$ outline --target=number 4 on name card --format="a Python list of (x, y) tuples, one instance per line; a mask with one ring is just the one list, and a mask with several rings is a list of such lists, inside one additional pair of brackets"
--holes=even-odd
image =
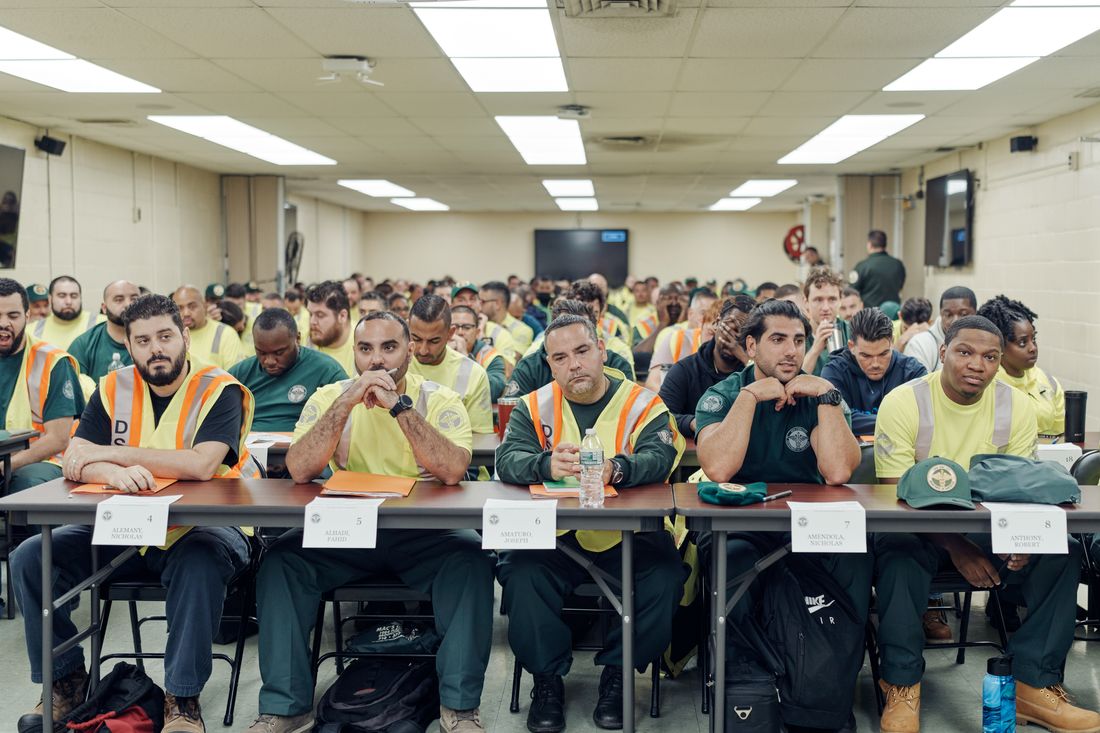
[(169, 508), (170, 504), (179, 499), (179, 495), (166, 496), (162, 495), (142, 496), (125, 494), (115, 496), (98, 503), (93, 533), (92, 543), (96, 545), (137, 546), (161, 546), (166, 542)]

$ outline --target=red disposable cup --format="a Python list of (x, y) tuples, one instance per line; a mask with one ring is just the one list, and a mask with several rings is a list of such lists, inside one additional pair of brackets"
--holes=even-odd
[(523, 398), (509, 397), (503, 397), (498, 400), (498, 417), (497, 430), (499, 439), (503, 442), (508, 422), (511, 414), (515, 406), (521, 402)]

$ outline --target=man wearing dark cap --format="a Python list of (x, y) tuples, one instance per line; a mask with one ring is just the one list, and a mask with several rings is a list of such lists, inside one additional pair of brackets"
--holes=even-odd
[(32, 284), (27, 287), (27, 291), (29, 302), (29, 320), (34, 321), (46, 318), (50, 312), (49, 294), (46, 286), (39, 284)]
[[(887, 700), (879, 728), (885, 733), (918, 733), (924, 637), (922, 624), (932, 577), (940, 567), (952, 567), (978, 589), (1015, 584), (1025, 599), (1029, 614), (1008, 643), (1017, 684), (1017, 723), (1032, 723), (1061, 732), (1100, 731), (1100, 714), (1073, 706), (1062, 684), (1066, 655), (1073, 641), (1077, 589), (1082, 548), (1070, 537), (1068, 555), (993, 555), (989, 535), (887, 533), (875, 536), (875, 547), (882, 687)], [(876, 469), (879, 483), (897, 484), (911, 467), (935, 455), (968, 467), (976, 454), (1000, 453), (1033, 458), (1037, 437), (1036, 416), (1027, 395), (995, 380), (1004, 347), (1003, 335), (993, 323), (978, 315), (958, 318), (947, 331), (939, 353), (943, 369), (892, 390), (884, 399), (878, 414), (875, 445)], [(934, 490), (953, 488), (959, 478), (941, 470), (924, 478)]]

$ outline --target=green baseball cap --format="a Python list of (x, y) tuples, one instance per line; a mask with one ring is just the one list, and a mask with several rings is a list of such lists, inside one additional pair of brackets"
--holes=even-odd
[(214, 283), (207, 286), (205, 290), (205, 299), (209, 300), (220, 299), (224, 296), (225, 288), (221, 283)]
[(916, 509), (940, 505), (951, 505), (973, 510), (975, 506), (972, 500), (969, 477), (965, 469), (951, 460), (939, 457), (933, 457), (917, 463), (903, 474), (897, 486), (897, 497)]
[(462, 282), (453, 286), (451, 290), (451, 297), (453, 298), (460, 292), (464, 290), (469, 290), (476, 294), (480, 293), (477, 285), (471, 282)]
[(739, 506), (762, 502), (767, 494), (767, 484), (762, 482), (743, 484), (705, 481), (698, 484), (697, 492), (700, 499), (706, 503)]
[(36, 283), (28, 286), (26, 290), (30, 302), (39, 302), (48, 300), (49, 295), (47, 287), (41, 284)]
[(1037, 503), (1054, 505), (1081, 502), (1081, 492), (1076, 479), (1061, 465), (1048, 461), (1033, 460), (1019, 456), (1002, 454), (979, 454), (972, 457), (970, 467), (970, 480), (974, 498), (979, 501)]
[(246, 283), (246, 292), (251, 293), (258, 293), (262, 292), (262, 290), (255, 281), (250, 281)]

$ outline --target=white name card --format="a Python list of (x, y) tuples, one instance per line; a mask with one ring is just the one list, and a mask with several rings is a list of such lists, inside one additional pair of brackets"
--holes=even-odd
[(864, 507), (857, 502), (788, 502), (791, 512), (792, 551), (796, 553), (866, 553), (866, 519)]
[(303, 526), (303, 548), (334, 548), (369, 549), (376, 548), (378, 508), (385, 499), (318, 497), (305, 506)]
[(93, 533), (92, 543), (96, 545), (137, 546), (160, 546), (165, 544), (167, 532), (169, 505), (179, 499), (179, 495), (161, 496), (116, 495), (98, 503)]
[(554, 549), (556, 545), (556, 518), (557, 500), (517, 501), (487, 499), (483, 507), (482, 542), (483, 549)]
[(991, 529), (992, 549), (995, 554), (1066, 554), (1068, 550), (1066, 513), (1061, 507), (1043, 504), (982, 502), (991, 513)]

